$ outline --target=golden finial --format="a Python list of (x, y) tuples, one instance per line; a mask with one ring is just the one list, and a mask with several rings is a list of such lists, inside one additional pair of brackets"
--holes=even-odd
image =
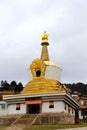
[(48, 42), (48, 35), (45, 30), (44, 33), (42, 35), (42, 43), (44, 43)]

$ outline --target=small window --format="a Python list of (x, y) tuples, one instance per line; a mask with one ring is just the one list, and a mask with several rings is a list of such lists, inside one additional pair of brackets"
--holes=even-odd
[(68, 105), (68, 113), (70, 113), (70, 107)]
[(55, 102), (51, 101), (49, 103), (49, 108), (54, 108), (54, 103)]
[(41, 71), (38, 67), (38, 69), (36, 69), (36, 76), (39, 77), (41, 76)]
[(74, 112), (73, 107), (72, 109), (72, 115)]
[(20, 104), (16, 104), (16, 110), (20, 110)]

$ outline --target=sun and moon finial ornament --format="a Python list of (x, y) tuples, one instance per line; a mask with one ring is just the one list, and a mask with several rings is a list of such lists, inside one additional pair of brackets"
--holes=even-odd
[(38, 58), (34, 60), (30, 66), (31, 71), (33, 76), (33, 78), (38, 78), (39, 77), (43, 78), (44, 76), (45, 71), (46, 67), (45, 63), (40, 59), (38, 59)]
[(44, 33), (42, 35), (42, 43), (48, 43), (48, 35), (46, 31), (44, 31)]

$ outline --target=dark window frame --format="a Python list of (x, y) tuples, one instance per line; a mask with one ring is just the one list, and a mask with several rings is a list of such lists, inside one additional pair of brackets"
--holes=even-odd
[(49, 103), (49, 108), (54, 108), (54, 103), (55, 102), (51, 101)]
[(16, 105), (16, 110), (20, 110), (20, 104), (18, 102)]

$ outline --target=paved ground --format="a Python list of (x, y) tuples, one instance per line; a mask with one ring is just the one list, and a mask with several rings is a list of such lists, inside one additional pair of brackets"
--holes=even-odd
[[(63, 130), (87, 130), (87, 127), (82, 127), (80, 128), (71, 128), (67, 129), (69, 128), (65, 129), (60, 129)], [(57, 128), (57, 130), (58, 130), (58, 129)]]
[(14, 126), (15, 127), (11, 126), (13, 127), (8, 127), (1, 130), (23, 130), (23, 128)]

